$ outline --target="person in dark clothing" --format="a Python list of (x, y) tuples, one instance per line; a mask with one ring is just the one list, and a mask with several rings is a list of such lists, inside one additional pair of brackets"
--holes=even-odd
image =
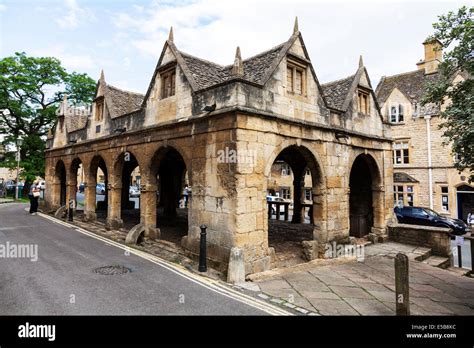
[(37, 214), (38, 206), (38, 202), (40, 193), (40, 189), (38, 185), (38, 181), (34, 181), (30, 188), (29, 195), (30, 204), (30, 208), (29, 212), (32, 216)]

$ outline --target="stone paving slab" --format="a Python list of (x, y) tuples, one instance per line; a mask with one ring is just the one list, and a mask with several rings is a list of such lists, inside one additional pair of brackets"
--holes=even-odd
[[(254, 281), (260, 287), (261, 291), (288, 301), (290, 294), (296, 304), (310, 311), (323, 315), (395, 315), (394, 255), (399, 252), (404, 252), (419, 255), (426, 253), (425, 248), (419, 248), (390, 242), (366, 247), (365, 259), (362, 263), (355, 260), (345, 262), (312, 264), (293, 272), (287, 268), (284, 272), (274, 271), (263, 277), (256, 277)], [(474, 315), (474, 279), (466, 277), (456, 269), (442, 269), (417, 261), (412, 257), (409, 264), (410, 274), (410, 307), (412, 315)]]

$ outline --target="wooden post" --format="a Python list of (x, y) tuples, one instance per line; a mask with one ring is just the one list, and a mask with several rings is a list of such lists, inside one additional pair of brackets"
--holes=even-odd
[(285, 222), (288, 222), (289, 218), (289, 203), (288, 203), (284, 205), (284, 218)]
[(396, 299), (396, 315), (403, 316), (410, 315), (409, 301), (409, 263), (408, 258), (405, 254), (397, 253), (395, 260), (395, 277)]
[(271, 202), (267, 202), (268, 210), (268, 219), (269, 221), (272, 217), (272, 204)]

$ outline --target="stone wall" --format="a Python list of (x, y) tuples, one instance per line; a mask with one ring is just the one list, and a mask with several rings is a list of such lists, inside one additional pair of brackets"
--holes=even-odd
[(449, 257), (451, 256), (451, 241), (450, 237), (451, 229), (438, 227), (423, 226), (404, 224), (389, 224), (388, 227), (389, 235), (389, 239), (395, 242), (431, 248), (434, 255)]

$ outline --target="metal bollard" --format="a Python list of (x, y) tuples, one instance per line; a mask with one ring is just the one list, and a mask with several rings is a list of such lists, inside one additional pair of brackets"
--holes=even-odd
[(68, 221), (73, 222), (73, 212), (74, 204), (74, 200), (71, 199), (69, 202), (68, 215)]
[(206, 249), (206, 232), (207, 226), (205, 225), (201, 225), (200, 227), (201, 231), (200, 236), (200, 244), (199, 265), (199, 269), (198, 267), (199, 272), (206, 272), (207, 270)]
[(458, 267), (461, 268), (462, 268), (462, 254), (461, 245), (459, 245), (457, 246), (458, 260)]
[(408, 257), (404, 254), (398, 253), (395, 258), (395, 273), (396, 303), (396, 316), (403, 316), (410, 315), (409, 286), (409, 264)]

